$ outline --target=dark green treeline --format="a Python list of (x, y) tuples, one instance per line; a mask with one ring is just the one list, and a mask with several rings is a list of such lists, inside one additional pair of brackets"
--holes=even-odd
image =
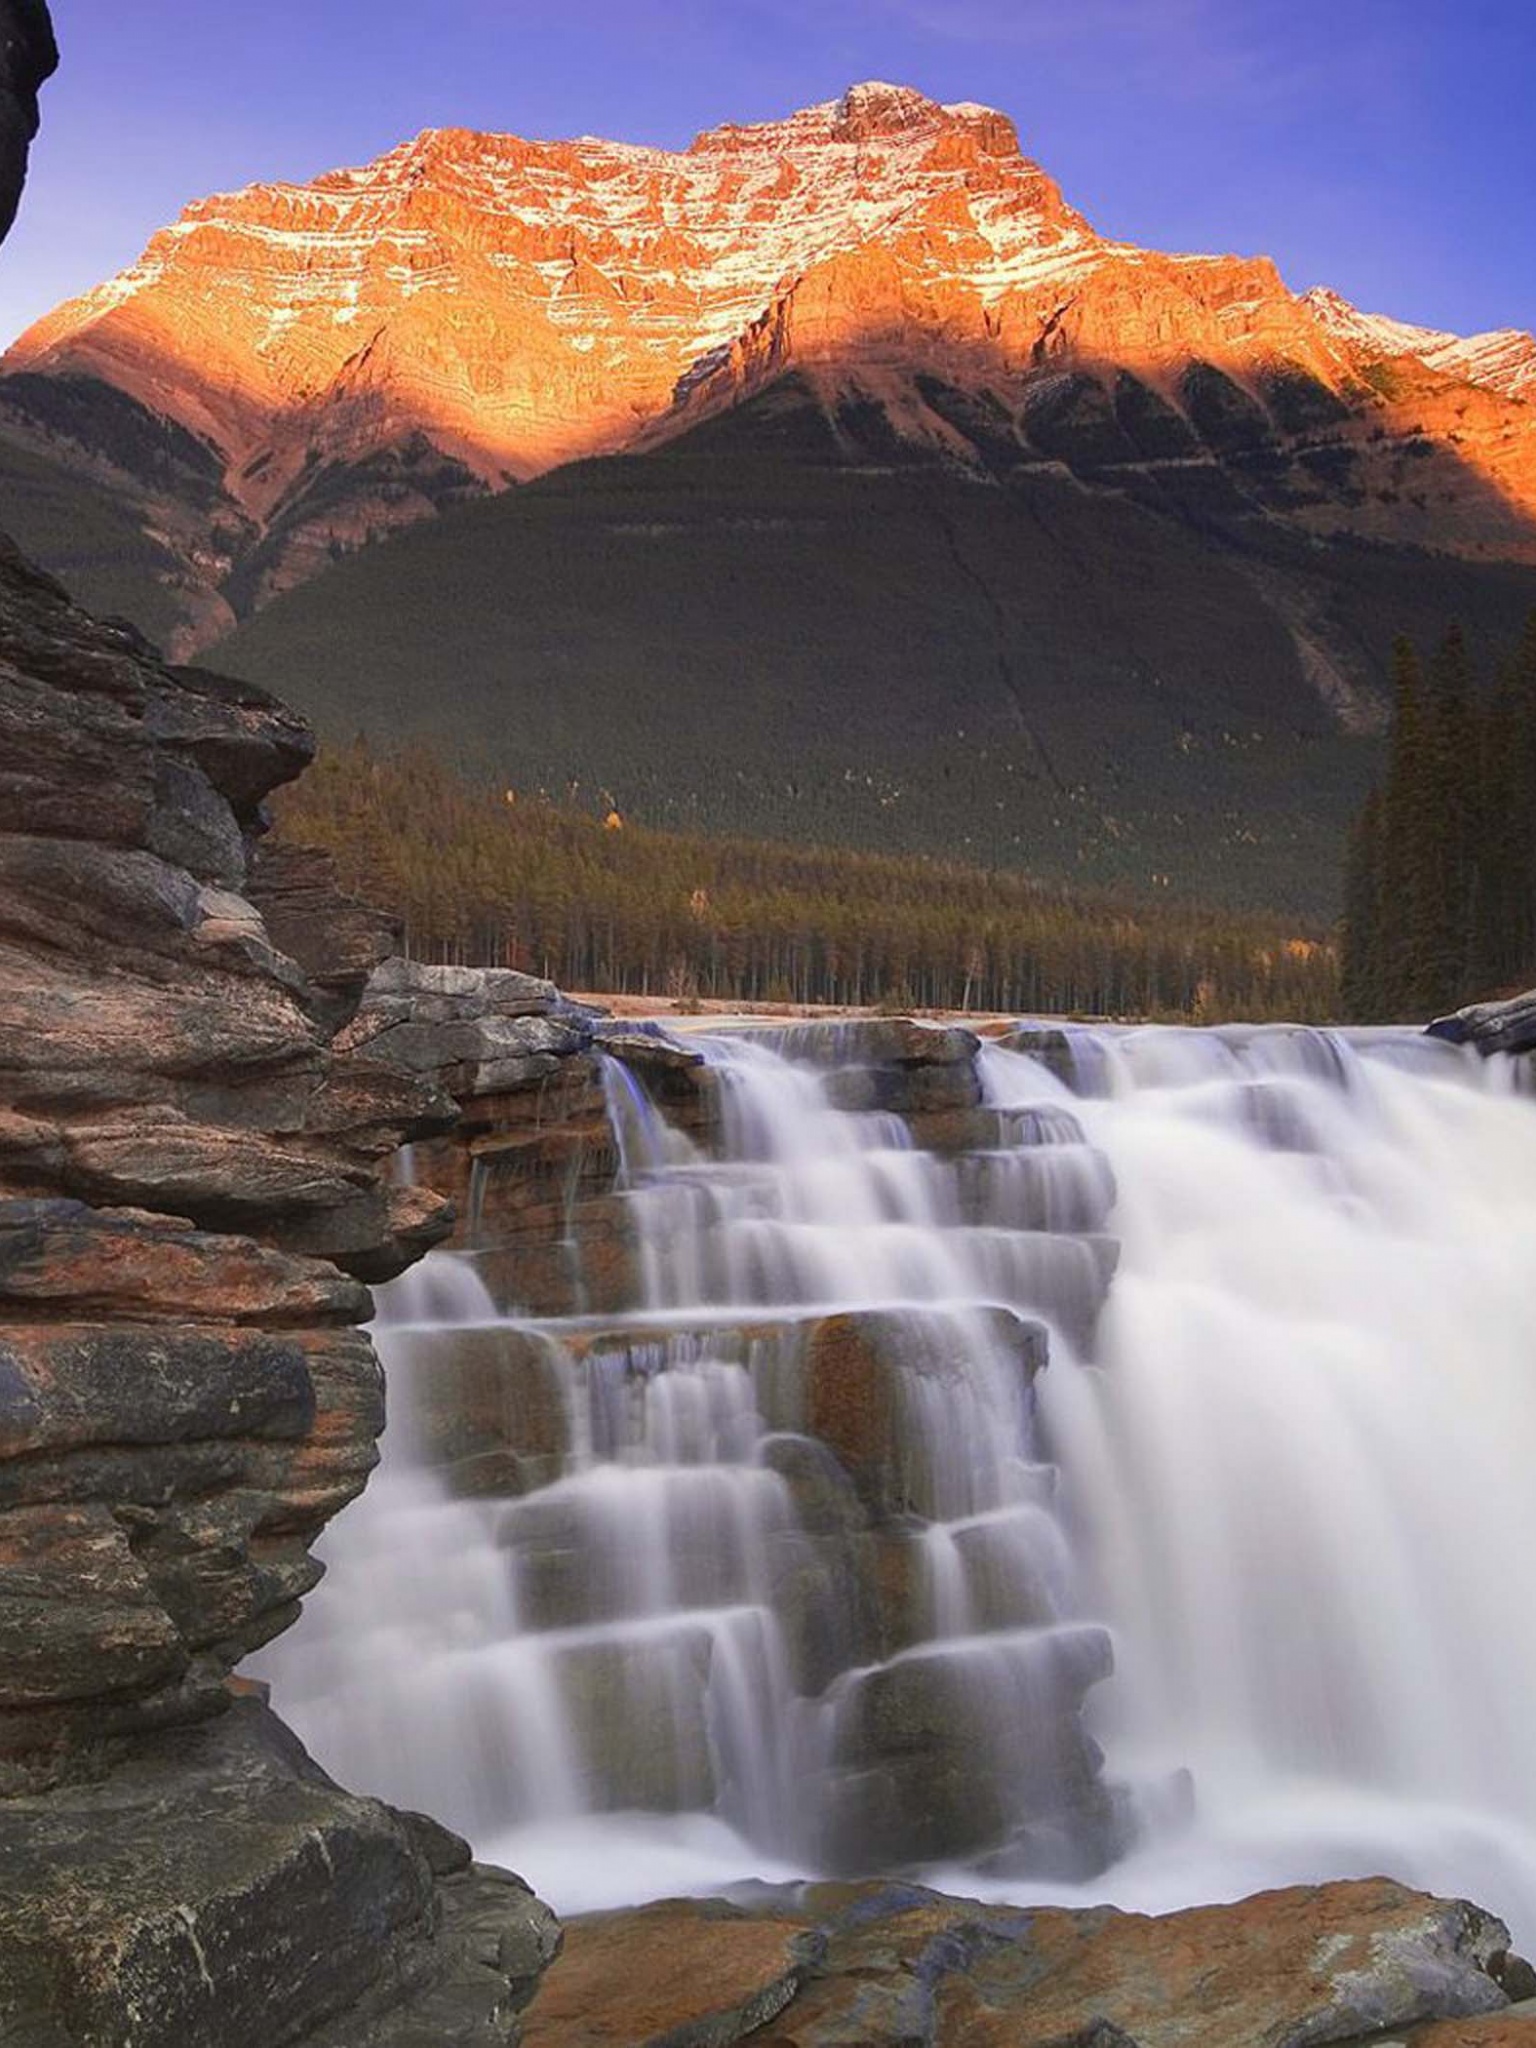
[(279, 804), (279, 827), (288, 838), (331, 848), (347, 885), (405, 918), (409, 950), (421, 958), (523, 967), (571, 988), (648, 996), (1193, 1018), (1326, 1019), (1337, 1014), (1337, 966), (1331, 944), (1282, 920), (1062, 891), (1019, 876), (922, 859), (666, 832), (585, 816), (468, 783), (428, 754), (408, 750), (377, 757), (362, 743), (323, 759)]
[(1536, 619), (1534, 613), (1521, 642), (1489, 686), (1473, 674), (1461, 632), (1453, 626), (1426, 669), (1412, 645), (1400, 639), (1394, 651), (1394, 702), (1386, 774), (1355, 820), (1347, 858), (1342, 953), (1342, 998), (1347, 1017), (1360, 1021), (1427, 1018), (1473, 999), (1512, 990), (1536, 980)]

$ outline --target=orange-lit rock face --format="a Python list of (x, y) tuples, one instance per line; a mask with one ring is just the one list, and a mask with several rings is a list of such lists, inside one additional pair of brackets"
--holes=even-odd
[[(1360, 315), (1329, 293), (1293, 296), (1267, 259), (1160, 255), (1102, 239), (1026, 156), (1007, 117), (976, 105), (941, 106), (906, 88), (869, 84), (777, 123), (710, 130), (682, 154), (587, 139), (548, 144), (461, 130), (429, 131), (364, 168), (197, 201), (121, 276), (42, 320), (10, 351), (5, 370), (102, 379), (213, 446), (238, 535), (208, 531), (209, 576), (285, 522), (241, 608), (384, 527), (420, 516), (459, 488), (498, 487), (578, 456), (662, 440), (795, 366), (831, 397), (850, 391), (883, 404), (898, 432), (966, 456), (962, 435), (922, 401), (915, 374), (998, 394), (1017, 416), (1032, 386), (1064, 368), (1129, 369), (1181, 408), (1180, 378), (1191, 361), (1213, 365), (1266, 407), (1266, 378), (1302, 377), (1344, 402), (1329, 431), (1370, 445), (1368, 510), (1339, 498), (1307, 516), (1313, 524), (1390, 532), (1394, 447), (1416, 432), (1455, 446), (1443, 476), (1415, 475), (1437, 502), (1437, 545), (1524, 553), (1536, 494), (1536, 343), (1513, 333), (1464, 342)], [(315, 491), (316, 476), (405, 449), (405, 462), (345, 493)], [(1471, 507), (1455, 486), (1470, 464), (1494, 483)], [(463, 469), (444, 475), (422, 466), (421, 439)]]
[[(794, 283), (853, 263), (845, 302), (832, 308), (825, 342), (864, 318), (859, 272), (890, 267), (892, 316), (919, 319), (951, 303), (963, 331), (984, 332), (983, 315), (1037, 273), (1070, 274), (1101, 246), (1045, 175), (1021, 157), (1010, 124), (984, 109), (943, 109), (915, 94), (872, 86), (774, 125), (713, 130), (681, 155), (597, 141), (545, 144), (455, 130), (428, 132), (362, 170), (333, 173), (306, 187), (258, 187), (197, 203), (152, 242), (134, 269), (43, 320), (10, 353), (8, 369), (94, 371), (216, 441), (231, 459), (236, 496), (259, 514), (291, 479), (293, 453), (318, 435), (331, 447), (419, 423), (488, 475), (528, 475), (573, 455), (618, 446), (670, 404), (675, 385), (733, 344)], [(292, 445), (250, 477), (239, 473), (278, 424)]]

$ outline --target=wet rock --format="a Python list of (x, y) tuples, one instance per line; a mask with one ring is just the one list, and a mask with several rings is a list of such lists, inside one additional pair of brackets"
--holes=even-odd
[(772, 2022), (795, 1996), (825, 1944), (817, 1932), (796, 1919), (749, 1914), (720, 1901), (673, 1901), (627, 1913), (593, 1916), (568, 1923), (563, 1949), (524, 2016), (523, 2048), (726, 2048)]
[(915, 1117), (972, 1109), (981, 1103), (982, 1088), (979, 1075), (971, 1062), (914, 1062), (840, 1067), (827, 1074), (826, 1094), (833, 1107), (848, 1111), (879, 1111)]
[(1082, 1625), (1023, 1636), (972, 1639), (963, 1644), (924, 1646), (870, 1672), (854, 1673), (836, 1688), (837, 1727), (825, 1851), (830, 1867), (847, 1870), (894, 1867), (978, 1855), (1030, 1823), (1048, 1822), (1063, 1839), (1101, 1848), (1100, 1756), (1081, 1728), (1080, 1711), (1085, 1692), (1113, 1668), (1108, 1638), (1101, 1629)]
[(1427, 1028), (1428, 1035), (1456, 1044), (1469, 1044), (1485, 1056), (1499, 1052), (1512, 1054), (1536, 1052), (1536, 989), (1507, 1001), (1473, 1005), (1433, 1021)]
[(863, 1503), (876, 1516), (935, 1513), (935, 1481), (924, 1433), (907, 1414), (913, 1380), (942, 1386), (959, 1380), (967, 1348), (978, 1343), (997, 1344), (1010, 1357), (1022, 1383), (1027, 1384), (1046, 1361), (1044, 1329), (1005, 1310), (987, 1310), (963, 1317), (918, 1310), (856, 1312), (823, 1319), (810, 1334), (805, 1370), (807, 1430), (832, 1450), (850, 1477)]
[[(1357, 2048), (1401, 2041), (1422, 2048), (1515, 2048), (1531, 2023), (1512, 2014), (1491, 1969), (1507, 1932), (1488, 1914), (1375, 1879), (1266, 1893), (1245, 1902), (1149, 1918), (1102, 1908), (1029, 1910), (945, 1896), (915, 1885), (886, 1882), (757, 1888), (727, 1912), (766, 1929), (787, 1948), (797, 1927), (817, 1943), (797, 1955), (792, 1994), (750, 2035), (755, 2048), (1095, 2048)], [(676, 1952), (714, 1953), (699, 1916), (718, 1909), (681, 1901), (577, 1923), (569, 1936), (572, 1956), (581, 1956), (584, 1929), (593, 1929), (592, 1966), (563, 1980), (558, 1962), (526, 2016), (532, 2030), (546, 1996), (558, 1996), (565, 2025), (592, 2031), (549, 2034), (549, 2042), (657, 2039), (633, 2016), (676, 2015), (664, 2040), (733, 2040), (741, 2035), (685, 2032), (698, 2007), (668, 2002), (682, 1973)], [(648, 1955), (659, 1958), (654, 1981), (649, 1981)]]
[(713, 1807), (717, 1788), (705, 1704), (713, 1646), (709, 1628), (684, 1616), (663, 1632), (638, 1631), (632, 1637), (575, 1643), (557, 1658), (560, 1697), (589, 1810), (699, 1811)]
[(981, 1042), (977, 1035), (964, 1027), (929, 1023), (909, 1017), (816, 1020), (764, 1027), (753, 1026), (746, 1034), (795, 1061), (830, 1068), (914, 1065), (973, 1065)]
[(406, 1382), (414, 1390), (416, 1413), (411, 1419), (420, 1449), (427, 1461), (441, 1468), (452, 1490), (467, 1495), (520, 1494), (558, 1479), (571, 1444), (569, 1421), (553, 1344), (534, 1333), (500, 1327), (397, 1332), (390, 1340), (391, 1355), (406, 1367)]
[(1038, 1506), (1022, 1506), (1009, 1513), (959, 1527), (952, 1538), (964, 1572), (974, 1624), (982, 1632), (1047, 1626), (1059, 1620), (1062, 1585), (1061, 1531), (1054, 1517)]
[(1117, 1199), (1113, 1173), (1105, 1156), (1092, 1146), (1060, 1143), (1019, 1150), (981, 1150), (959, 1160), (957, 1175), (962, 1217), (970, 1224), (985, 1224), (1018, 1230), (1089, 1234), (1101, 1232)]
[(476, 1268), (501, 1311), (529, 1316), (611, 1315), (634, 1309), (642, 1298), (639, 1251), (627, 1207), (620, 1199), (602, 1198), (582, 1205), (571, 1214), (569, 1232), (553, 1239), (536, 1225), (476, 1253)]
[(1046, 1025), (1024, 1025), (1002, 1035), (995, 1042), (1003, 1049), (1031, 1057), (1074, 1093), (1084, 1097), (1100, 1097), (1110, 1092), (1102, 1048), (1090, 1033)]
[(1028, 1146), (1084, 1143), (1085, 1134), (1075, 1115), (1054, 1103), (1021, 1110), (998, 1110), (979, 1108), (928, 1111), (905, 1118), (915, 1146), (945, 1155), (992, 1151)]

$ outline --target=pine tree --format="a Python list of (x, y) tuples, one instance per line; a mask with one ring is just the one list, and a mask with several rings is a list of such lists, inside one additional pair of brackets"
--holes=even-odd
[(1466, 998), (1474, 927), (1482, 757), (1471, 667), (1461, 627), (1453, 622), (1433, 660), (1426, 709), (1417, 832), (1419, 846), (1415, 911), (1418, 959), (1415, 992), (1421, 1008), (1431, 1013), (1453, 1007)]
[(1380, 790), (1371, 790), (1351, 830), (1346, 863), (1342, 941), (1341, 1000), (1345, 1017), (1352, 1022), (1368, 1022), (1387, 1014), (1382, 951), (1381, 903), (1383, 883), (1382, 868), (1385, 806)]
[(1384, 1019), (1412, 1016), (1420, 1005), (1425, 856), (1421, 832), (1427, 778), (1422, 675), (1416, 650), (1407, 638), (1400, 635), (1393, 648), (1393, 707), (1386, 778), (1380, 801), (1375, 989)]

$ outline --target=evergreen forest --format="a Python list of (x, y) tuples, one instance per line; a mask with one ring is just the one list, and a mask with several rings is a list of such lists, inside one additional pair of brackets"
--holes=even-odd
[(570, 989), (689, 1001), (786, 1002), (1217, 1021), (1237, 1018), (1325, 1020), (1338, 1014), (1337, 961), (1329, 934), (1277, 917), (1091, 893), (960, 863), (640, 828), (611, 811), (593, 816), (471, 780), (422, 747), (376, 753), (363, 741), (329, 753), (279, 803), (279, 828), (289, 839), (330, 849), (344, 883), (403, 918), (405, 947), (418, 958), (523, 968)]
[(1427, 664), (1406, 637), (1394, 647), (1394, 701), (1385, 775), (1354, 821), (1347, 859), (1341, 957), (1341, 1000), (1346, 1017), (1359, 1021), (1426, 1019), (1474, 999), (1514, 992), (1536, 980), (1536, 618), (1534, 612), (1521, 640), (1491, 678), (1476, 675), (1460, 627), (1452, 626)]

